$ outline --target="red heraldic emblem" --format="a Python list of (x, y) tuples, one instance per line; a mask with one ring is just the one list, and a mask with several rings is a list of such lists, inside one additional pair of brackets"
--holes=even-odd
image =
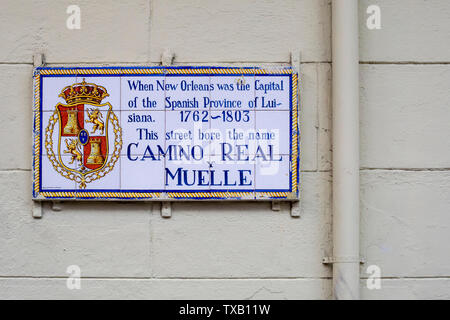
[(50, 119), (46, 132), (46, 147), (48, 156), (56, 171), (66, 178), (76, 181), (82, 189), (86, 188), (87, 183), (100, 179), (113, 170), (119, 157), (122, 144), (121, 130), (117, 116), (113, 113), (111, 103), (101, 103), (103, 99), (109, 96), (106, 88), (92, 83), (88, 83), (84, 81), (63, 88), (59, 96), (65, 100), (67, 104), (58, 103), (53, 114)]

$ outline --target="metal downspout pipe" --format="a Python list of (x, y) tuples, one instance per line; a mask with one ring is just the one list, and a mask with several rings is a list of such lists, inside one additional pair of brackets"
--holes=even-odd
[(333, 153), (333, 294), (335, 299), (359, 299), (359, 221), (360, 217), (359, 204), (359, 67), (358, 0), (332, 0), (332, 71)]

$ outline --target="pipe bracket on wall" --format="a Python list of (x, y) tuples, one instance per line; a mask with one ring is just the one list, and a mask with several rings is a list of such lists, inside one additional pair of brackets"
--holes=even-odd
[(363, 264), (365, 263), (365, 259), (361, 257), (362, 258), (354, 257), (325, 257), (322, 259), (322, 263), (325, 264), (344, 263), (349, 263), (360, 262), (358, 263)]

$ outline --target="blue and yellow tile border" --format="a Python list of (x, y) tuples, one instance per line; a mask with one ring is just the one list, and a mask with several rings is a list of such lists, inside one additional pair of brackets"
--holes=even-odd
[[(256, 200), (299, 200), (299, 162), (300, 150), (299, 143), (300, 135), (298, 119), (299, 97), (298, 87), (299, 83), (298, 74), (290, 67), (261, 68), (255, 67), (217, 67), (211, 66), (191, 67), (187, 66), (179, 67), (134, 67), (76, 67), (72, 68), (54, 67), (40, 67), (34, 69), (33, 78), (33, 185), (32, 195), (34, 200), (134, 200)], [(290, 145), (291, 149), (290, 160), (290, 190), (244, 190), (240, 191), (214, 190), (209, 191), (175, 190), (136, 190), (132, 191), (124, 190), (42, 190), (41, 169), (43, 123), (41, 122), (42, 110), (42, 77), (80, 75), (116, 76), (125, 75), (150, 75), (225, 75), (289, 75), (291, 96), (290, 109), (291, 114), (290, 133), (291, 138)]]

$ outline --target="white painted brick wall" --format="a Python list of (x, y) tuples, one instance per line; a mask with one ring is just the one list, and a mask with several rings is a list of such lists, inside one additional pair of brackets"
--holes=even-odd
[(37, 277), (66, 276), (66, 268), (70, 265), (80, 265), (83, 276), (94, 277), (144, 277), (150, 275), (150, 211), (149, 204), (62, 203), (62, 212), (53, 212), (48, 204), (44, 205), (44, 218), (40, 220), (31, 219), (31, 203), (30, 172), (10, 171), (0, 173), (0, 202), (1, 214), (0, 219), (2, 227), (0, 253), (0, 275), (5, 276), (33, 276)]
[[(362, 24), (360, 31), (360, 60), (365, 61), (390, 62), (448, 62), (450, 58), (450, 52), (448, 45), (450, 38), (450, 31), (448, 19), (450, 12), (450, 3), (445, 0), (435, 0), (431, 1), (423, 0), (360, 0), (360, 20)], [(369, 5), (378, 5), (381, 10), (381, 18), (382, 28), (375, 31), (365, 28), (365, 22), (367, 18), (366, 10)]]
[(450, 202), (450, 171), (400, 171), (372, 170), (361, 173), (361, 251), (367, 260), (367, 265), (375, 264), (381, 267), (383, 276), (390, 277), (447, 277), (450, 273), (450, 266), (448, 252), (450, 218), (449, 214)]
[[(69, 31), (65, 26), (67, 1), (31, 1), (3, 0), (0, 20), (0, 96), (3, 102), (0, 125), (0, 298), (119, 298), (316, 299), (331, 298), (331, 267), (320, 264), (322, 257), (331, 255), (331, 164), (331, 8), (329, 0), (249, 1), (180, 1), (139, 0), (132, 3), (120, 1), (78, 1), (82, 11), (82, 30)], [(50, 65), (159, 64), (163, 50), (170, 49), (175, 53), (175, 64), (287, 64), (291, 50), (301, 49), (302, 163), (303, 201), (293, 209), (301, 211), (301, 219), (289, 217), (289, 204), (283, 204), (281, 212), (273, 212), (268, 203), (213, 203), (195, 202), (174, 204), (172, 219), (161, 219), (157, 205), (141, 203), (64, 203), (60, 212), (52, 211), (50, 204), (44, 204), (44, 216), (40, 221), (31, 219), (31, 77), (33, 52), (43, 52)], [(449, 24), (450, 2), (443, 0), (364, 1), (360, 1), (361, 69), (361, 253), (368, 262), (361, 267), (361, 292), (364, 299), (423, 298), (450, 299), (450, 261), (447, 252), (450, 231), (449, 120)], [(365, 28), (365, 10), (368, 4), (379, 4), (382, 10), (382, 30), (370, 31)], [(73, 264), (80, 265), (84, 277), (81, 290), (68, 290), (65, 285), (66, 267)], [(367, 290), (365, 268), (372, 263), (380, 266), (383, 278), (381, 290)]]
[(0, 170), (23, 169), (31, 170), (32, 143), (31, 138), (32, 118), (33, 118), (31, 102), (32, 104), (32, 66), (21, 64), (0, 64), (0, 95), (2, 103), (2, 113), (0, 119), (0, 147), (3, 151), (0, 157)]
[(330, 198), (330, 180), (329, 173), (306, 173), (301, 177), (304, 184), (303, 202), (308, 211), (304, 212), (301, 219), (294, 219), (289, 216), (290, 203), (282, 204), (280, 213), (271, 211), (269, 203), (261, 203), (243, 202), (226, 204), (210, 203), (199, 204), (194, 202), (190, 204), (172, 204), (173, 216), (170, 220), (162, 219), (157, 215), (152, 215), (152, 239), (153, 275), (157, 277), (228, 278), (277, 278), (300, 277), (317, 278), (330, 276), (330, 269), (321, 264), (322, 254), (331, 250), (328, 235), (330, 231), (331, 218), (329, 210)]
[(161, 54), (165, 48), (171, 48), (176, 54), (176, 60), (183, 63), (196, 62), (206, 62), (210, 63), (226, 61), (231, 62), (241, 61), (274, 62), (282, 62), (289, 61), (289, 52), (294, 49), (301, 48), (303, 61), (329, 61), (331, 57), (330, 38), (330, 13), (331, 7), (328, 0), (270, 1), (265, 0), (261, 1), (255, 0), (246, 1), (238, 0), (201, 1), (195, 0), (175, 0), (171, 1), (155, 0), (152, 4), (153, 13), (150, 31), (150, 41), (151, 61), (160, 61)]
[(37, 0), (3, 0), (2, 5), (2, 19), (0, 19), (0, 30), (9, 30), (0, 34), (0, 41), (3, 45), (0, 49), (0, 61), (4, 62), (25, 63), (32, 63), (33, 52), (38, 51), (45, 53), (47, 63), (120, 62), (148, 62), (150, 1), (146, 0), (134, 0), (131, 5), (125, 1), (106, 0), (96, 1), (82, 0), (75, 2), (81, 9), (81, 30), (70, 30), (66, 28), (66, 8), (74, 2), (66, 0), (59, 1)]
[(361, 65), (361, 96), (361, 166), (371, 168), (450, 168), (450, 98), (449, 94), (450, 72), (450, 65)]
[(330, 299), (331, 281), (326, 279), (237, 279), (162, 279), (87, 279), (82, 281), (81, 290), (67, 290), (65, 279), (45, 279), (9, 278), (0, 280), (0, 299), (8, 298), (13, 299), (115, 299), (187, 299), (225, 299), (229, 300), (244, 299)]

